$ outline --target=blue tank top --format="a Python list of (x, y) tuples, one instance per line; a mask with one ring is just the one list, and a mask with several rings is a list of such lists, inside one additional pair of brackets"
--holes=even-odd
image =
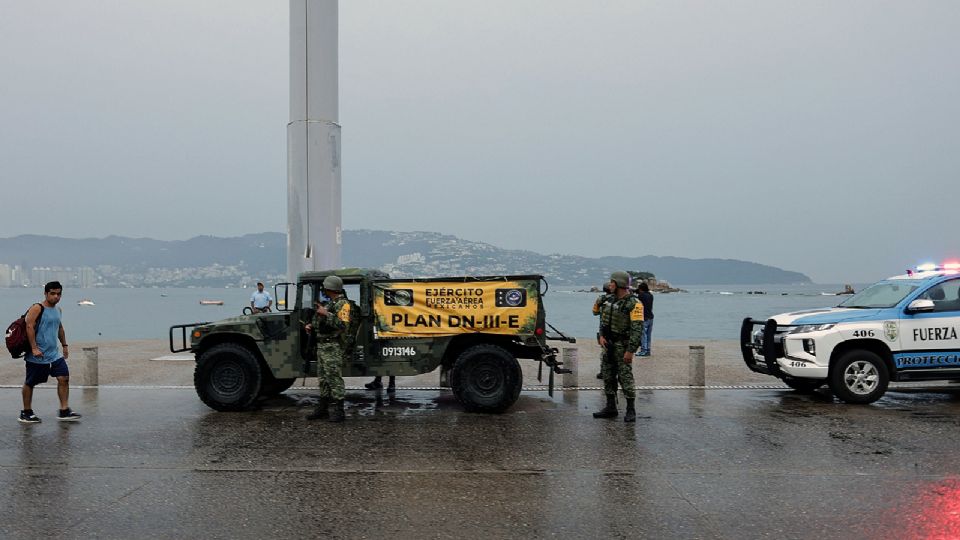
[(34, 357), (31, 350), (26, 354), (25, 359), (28, 362), (46, 364), (52, 363), (63, 357), (59, 349), (58, 335), (61, 322), (61, 311), (57, 308), (47, 308), (41, 305), (43, 312), (42, 318), (36, 330), (36, 342), (42, 353), (42, 357)]

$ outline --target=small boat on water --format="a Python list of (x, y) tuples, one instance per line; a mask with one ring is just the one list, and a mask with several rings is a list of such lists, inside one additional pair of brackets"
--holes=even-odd
[(821, 292), (821, 295), (827, 296), (854, 295), (855, 291), (851, 285), (847, 284), (843, 291), (834, 293)]
[(96, 305), (92, 300), (88, 299), (82, 299), (76, 304), (79, 306), (94, 306)]
[(202, 305), (222, 305), (225, 303), (221, 300), (201, 300), (198, 302)]

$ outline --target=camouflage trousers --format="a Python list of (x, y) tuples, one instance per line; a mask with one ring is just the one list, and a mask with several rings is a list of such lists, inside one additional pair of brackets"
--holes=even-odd
[(635, 382), (632, 369), (632, 364), (628, 364), (623, 361), (623, 357), (627, 349), (628, 342), (615, 342), (604, 351), (601, 362), (601, 373), (604, 383), (604, 393), (609, 396), (615, 396), (617, 392), (618, 382), (625, 397), (629, 399), (635, 399), (636, 394), (635, 387)]
[(342, 375), (343, 351), (341, 346), (338, 342), (317, 343), (316, 351), (318, 384), (320, 397), (335, 400), (343, 400), (345, 396), (345, 389)]

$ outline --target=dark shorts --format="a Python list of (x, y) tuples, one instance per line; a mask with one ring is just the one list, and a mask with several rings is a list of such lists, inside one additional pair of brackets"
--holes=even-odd
[(65, 359), (61, 358), (49, 364), (42, 364), (30, 362), (25, 362), (26, 368), (26, 372), (25, 385), (31, 387), (47, 382), (49, 376), (58, 377), (69, 376), (69, 370)]

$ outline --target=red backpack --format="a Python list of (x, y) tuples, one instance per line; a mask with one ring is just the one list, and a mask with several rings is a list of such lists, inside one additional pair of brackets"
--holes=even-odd
[[(14, 359), (22, 357), (29, 351), (30, 347), (29, 340), (27, 334), (26, 318), (27, 312), (8, 326), (6, 333), (6, 346), (11, 355)], [(34, 328), (36, 329), (39, 325), (43, 315), (43, 308), (41, 304), (41, 311), (36, 321)]]

